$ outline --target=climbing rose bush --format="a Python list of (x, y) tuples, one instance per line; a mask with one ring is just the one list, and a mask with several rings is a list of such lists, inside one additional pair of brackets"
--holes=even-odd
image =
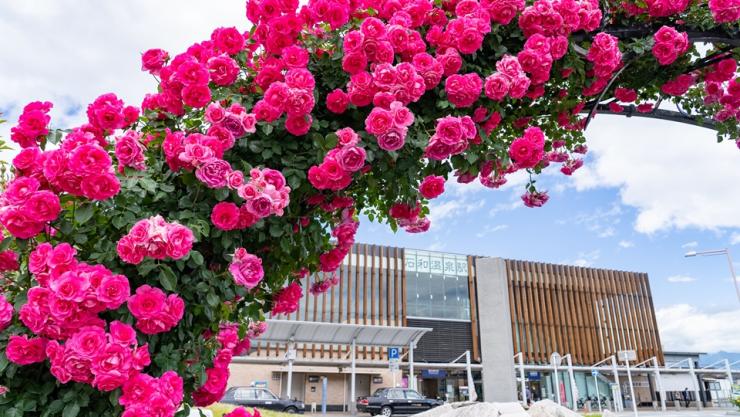
[[(210, 38), (193, 44), (183, 52), (151, 49), (142, 53), (140, 67), (158, 81), (137, 107), (111, 93), (103, 94), (86, 108), (87, 123), (63, 131), (52, 127), (51, 102), (40, 101), (26, 104), (9, 137), (19, 149), (0, 194), (0, 223), (4, 239), (0, 243), (0, 416), (169, 417), (219, 400), (227, 387), (231, 357), (244, 353), (265, 330), (264, 317), (295, 312), (304, 293), (321, 294), (339, 282), (335, 273), (353, 246), (361, 214), (413, 234), (430, 229), (428, 201), (442, 195), (449, 180), (500, 188), (511, 174), (524, 171), (530, 179), (521, 198), (527, 207), (540, 207), (550, 199), (546, 190), (536, 188), (536, 176), (551, 165), (567, 176), (581, 168), (587, 149), (583, 134), (595, 110), (646, 115), (671, 100), (696, 121), (713, 124), (720, 140), (737, 140), (740, 114), (740, 84), (737, 73), (740, 2), (736, 0), (685, 1), (509, 0), (307, 1), (248, 0), (244, 28), (215, 28)], [(230, 416), (260, 416), (238, 408)]]

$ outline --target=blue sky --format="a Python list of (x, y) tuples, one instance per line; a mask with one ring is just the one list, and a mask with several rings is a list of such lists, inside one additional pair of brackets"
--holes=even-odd
[[(732, 143), (717, 144), (712, 131), (673, 123), (599, 115), (586, 131), (590, 150), (584, 168), (569, 178), (552, 169), (540, 178), (538, 185), (550, 191), (551, 199), (542, 209), (523, 208), (519, 199), (525, 180), (515, 176), (502, 190), (488, 190), (478, 184), (464, 185), (448, 184), (448, 192), (432, 203), (432, 229), (423, 235), (394, 234), (384, 226), (363, 221), (359, 241), (415, 248), (647, 272), (650, 278), (662, 339), (667, 349), (712, 351), (723, 350), (740, 351), (740, 303), (736, 298), (725, 259), (717, 257), (683, 259), (685, 251), (730, 247), (740, 262), (740, 150)], [(212, 2), (185, 0), (102, 2), (91, 0), (41, 0), (33, 2), (6, 2), (0, 5), (0, 32), (5, 36), (0, 48), (4, 63), (0, 68), (0, 109), (11, 122), (0, 127), (0, 136), (6, 136), (22, 105), (31, 100), (52, 100), (56, 105), (52, 115), (55, 126), (72, 126), (82, 122), (81, 110), (101, 93), (115, 92), (127, 102), (138, 106), (144, 94), (156, 88), (153, 79), (140, 71), (140, 52), (156, 46), (176, 54), (195, 41), (208, 38), (213, 28), (220, 26), (246, 27), (243, 0)]]

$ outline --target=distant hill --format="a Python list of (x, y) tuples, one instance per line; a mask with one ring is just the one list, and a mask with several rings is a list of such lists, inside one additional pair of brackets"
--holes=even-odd
[(740, 353), (737, 353), (720, 351), (720, 352), (708, 354), (701, 355), (699, 360), (700, 366), (706, 366), (718, 361), (725, 359), (729, 359), (730, 363), (737, 361), (740, 361)]

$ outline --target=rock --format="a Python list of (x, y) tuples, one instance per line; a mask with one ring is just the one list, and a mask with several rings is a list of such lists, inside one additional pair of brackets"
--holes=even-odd
[(549, 399), (545, 399), (534, 403), (529, 407), (528, 413), (530, 417), (581, 417), (581, 415), (565, 407), (561, 406)]
[(613, 412), (607, 409), (604, 409), (602, 412), (602, 417), (617, 417), (617, 415)]
[(414, 415), (417, 417), (440, 417), (444, 415), (453, 410), (453, 404), (448, 403), (431, 409), (421, 413)]
[(475, 402), (458, 402), (444, 405), (416, 415), (416, 417), (530, 417), (524, 410), (519, 403), (497, 403)]

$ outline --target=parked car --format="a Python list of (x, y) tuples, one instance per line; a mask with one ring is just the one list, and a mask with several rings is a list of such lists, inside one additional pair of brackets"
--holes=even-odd
[(302, 401), (287, 399), (281, 399), (266, 388), (248, 387), (233, 387), (227, 390), (221, 402), (223, 403), (251, 407), (255, 407), (259, 409), (266, 409), (290, 413), (304, 413), (305, 409), (305, 405)]
[(443, 404), (443, 401), (427, 398), (415, 391), (410, 389), (396, 388), (382, 388), (375, 391), (372, 396), (357, 398), (357, 405), (358, 411), (368, 413), (372, 416), (381, 415), (384, 417), (389, 417), (395, 414), (413, 414), (425, 411)]

